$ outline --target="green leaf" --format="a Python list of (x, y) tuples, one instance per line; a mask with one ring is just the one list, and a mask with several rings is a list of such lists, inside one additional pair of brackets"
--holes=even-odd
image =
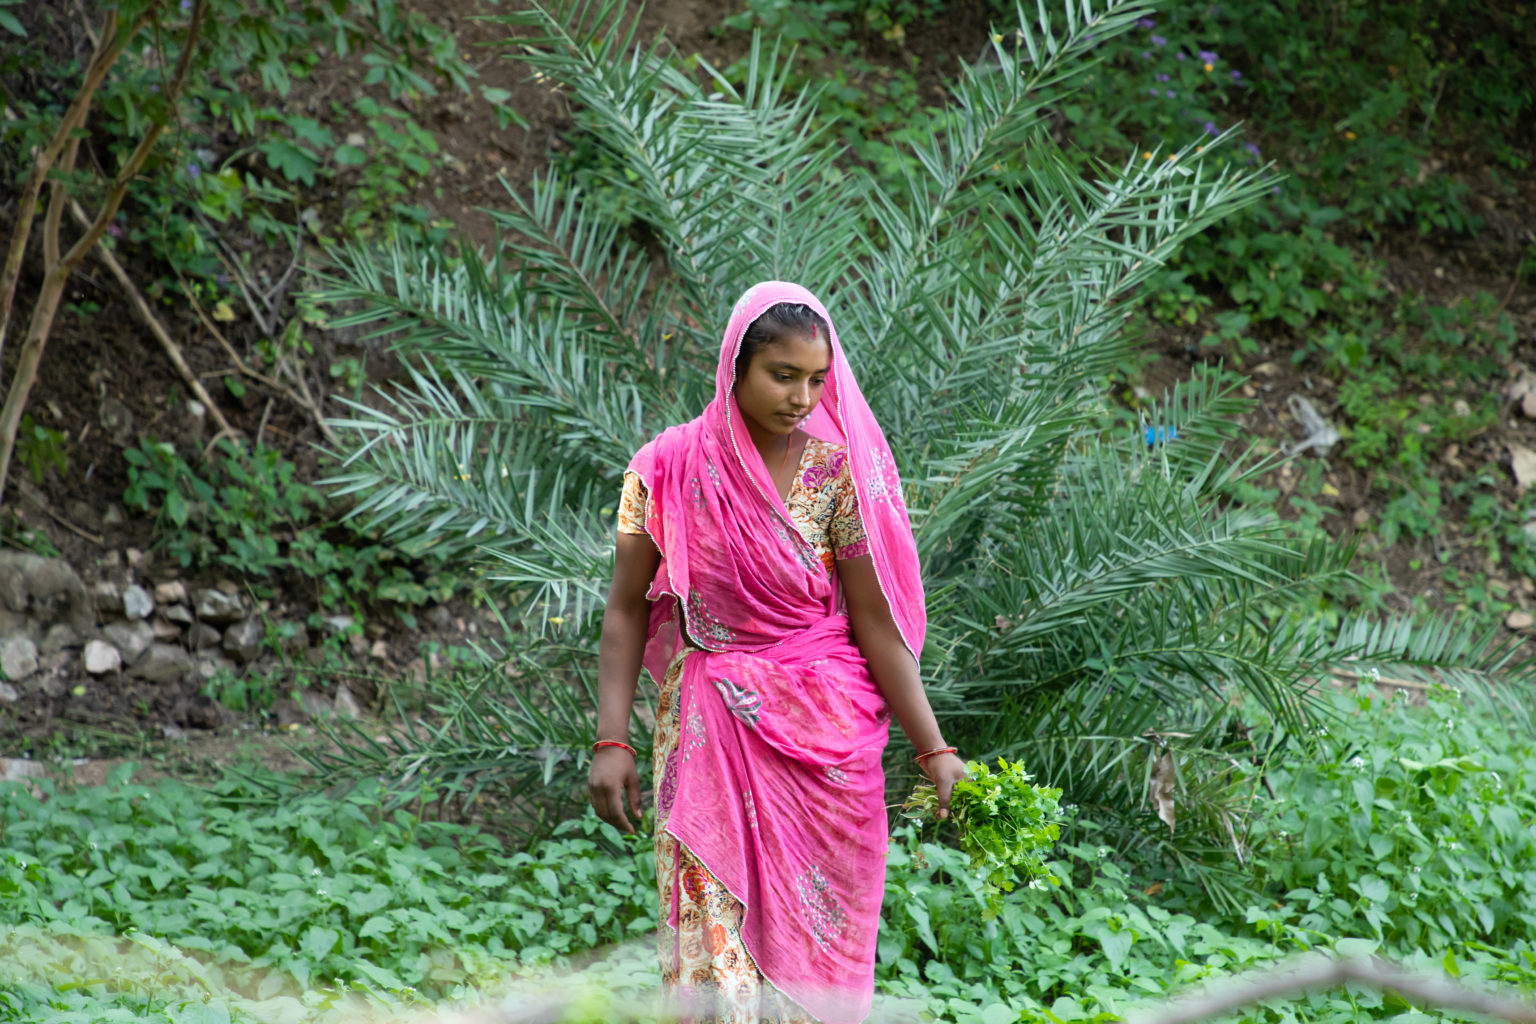
[(308, 928), (301, 939), (300, 950), (313, 961), (319, 962), (329, 955), (332, 950), (336, 948), (340, 940), (340, 933), (334, 929), (316, 925)]

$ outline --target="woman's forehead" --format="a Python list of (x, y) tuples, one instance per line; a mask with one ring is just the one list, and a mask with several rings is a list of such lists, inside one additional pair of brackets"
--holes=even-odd
[(831, 347), (825, 338), (818, 338), (813, 341), (809, 336), (787, 335), (765, 346), (757, 353), (757, 361), (770, 368), (781, 367), (792, 369), (814, 369), (824, 373), (831, 369), (832, 358)]

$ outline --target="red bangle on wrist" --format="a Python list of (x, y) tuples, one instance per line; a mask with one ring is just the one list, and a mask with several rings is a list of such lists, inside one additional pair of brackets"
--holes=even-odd
[(620, 741), (604, 740), (599, 740), (594, 743), (592, 748), (594, 752), (603, 747), (615, 747), (620, 748), (628, 752), (633, 757), (638, 757), (635, 749), (626, 743)]
[(957, 748), (953, 746), (941, 746), (915, 756), (914, 760), (921, 765), (929, 758), (940, 754), (951, 753), (957, 753)]

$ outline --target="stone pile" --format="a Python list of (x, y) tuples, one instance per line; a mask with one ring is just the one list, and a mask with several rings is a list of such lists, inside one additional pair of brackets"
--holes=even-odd
[[(263, 643), (267, 629), (266, 615), (232, 584), (192, 588), (179, 579), (140, 580), (132, 564), (138, 552), (130, 552), (126, 571), (114, 558), (105, 566), (104, 579), (87, 584), (66, 561), (23, 552), (0, 551), (0, 703), (13, 702), (34, 689), (59, 697), (82, 675), (104, 679), (129, 677), (159, 684), (207, 680), (222, 671), (235, 673), (247, 665), (259, 669), (278, 653)], [(299, 654), (309, 641), (302, 626), (284, 641), (285, 654)]]

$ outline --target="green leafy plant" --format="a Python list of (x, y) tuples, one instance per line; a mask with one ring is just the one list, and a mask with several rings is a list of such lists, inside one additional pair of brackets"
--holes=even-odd
[[(956, 782), (951, 799), (951, 814), (957, 830), (960, 849), (970, 856), (972, 870), (985, 880), (987, 892), (992, 895), (990, 910), (997, 911), (996, 894), (1013, 890), (1018, 876), (1035, 877), (1044, 873), (1046, 856), (1060, 835), (1062, 820), (1059, 789), (1035, 785), (1020, 763), (999, 758), (995, 774), (984, 761), (968, 761), (966, 777)], [(934, 817), (938, 806), (937, 793), (931, 782), (917, 786), (902, 808), (909, 817)]]
[(63, 474), (68, 469), (68, 436), (63, 432), (36, 424), (30, 415), (24, 414), (21, 420), (16, 446), (16, 458), (21, 467), (27, 471), (35, 483), (41, 483), (49, 473)]
[[(576, 120), (605, 159), (592, 165), (612, 201), (592, 204), (558, 171), (510, 194), (500, 249), (482, 262), (411, 244), (340, 250), (319, 302), (337, 326), (375, 331), (392, 341), (406, 376), (333, 424), (348, 438), (333, 485), (358, 498), (357, 515), (405, 547), (429, 544), (449, 558), (485, 558), (505, 584), (510, 617), (591, 651), (612, 560), (612, 518), (622, 466), (658, 428), (693, 417), (709, 396), (720, 324), (743, 289), (761, 278), (796, 277), (827, 297), (901, 468), (930, 598), (931, 633), (922, 666), (936, 707), (964, 749), (1028, 761), (1088, 818), (1115, 827), (1115, 846), (1153, 852), (1204, 878), (1233, 849), (1227, 826), (1246, 797), (1216, 785), (1188, 789), (1236, 804), (1193, 815), (1174, 836), (1145, 809), (1147, 758), (1161, 733), (1180, 733), (1192, 771), (1218, 772), (1230, 757), (1259, 757), (1241, 721), (1259, 710), (1289, 724), (1279, 744), (1304, 742), (1318, 704), (1311, 679), (1343, 657), (1450, 656), (1468, 680), (1528, 668), (1505, 644), (1481, 649), (1404, 643), (1400, 634), (1308, 617), (1322, 582), (1344, 578), (1350, 548), (1294, 539), (1270, 509), (1232, 505), (1227, 495), (1268, 468), (1263, 459), (1234, 452), (1241, 401), (1221, 373), (1203, 373), (1144, 409), (1170, 443), (1146, 443), (1144, 431), (1105, 430), (1105, 377), (1135, 346), (1122, 327), (1125, 304), (1188, 239), (1268, 193), (1270, 181), (1240, 158), (1221, 161), (1229, 133), (1079, 173), (1047, 131), (1049, 112), (1078, 86), (1098, 47), (1131, 30), (1147, 10), (1134, 4), (1028, 13), (950, 86), (951, 103), (928, 136), (903, 147), (925, 170), (890, 184), (805, 127), (817, 95), (786, 93), (789, 67), (759, 40), (741, 85), (632, 47), (619, 5), (536, 6), (511, 18), (530, 66), (572, 96)], [(579, 766), (590, 738), (590, 719), (519, 741), (561, 752)], [(420, 733), (407, 749), (423, 763), (445, 765), (456, 736)], [(660, 248), (635, 241), (637, 221)], [(358, 743), (353, 764), (378, 760)]]
[(269, 596), (278, 580), (298, 581), (311, 593), (317, 609), (361, 611), (367, 602), (382, 601), (399, 605), (404, 615), (411, 607), (450, 598), (462, 584), (430, 553), (412, 558), (359, 532), (332, 525), (330, 503), (322, 491), (297, 479), (297, 466), (273, 448), (246, 449), (222, 439), (208, 464), (194, 468), (169, 444), (147, 440), (123, 453), (129, 465), (125, 506), (156, 515), (161, 544), (182, 566), (222, 566), (234, 571), (261, 596)]

